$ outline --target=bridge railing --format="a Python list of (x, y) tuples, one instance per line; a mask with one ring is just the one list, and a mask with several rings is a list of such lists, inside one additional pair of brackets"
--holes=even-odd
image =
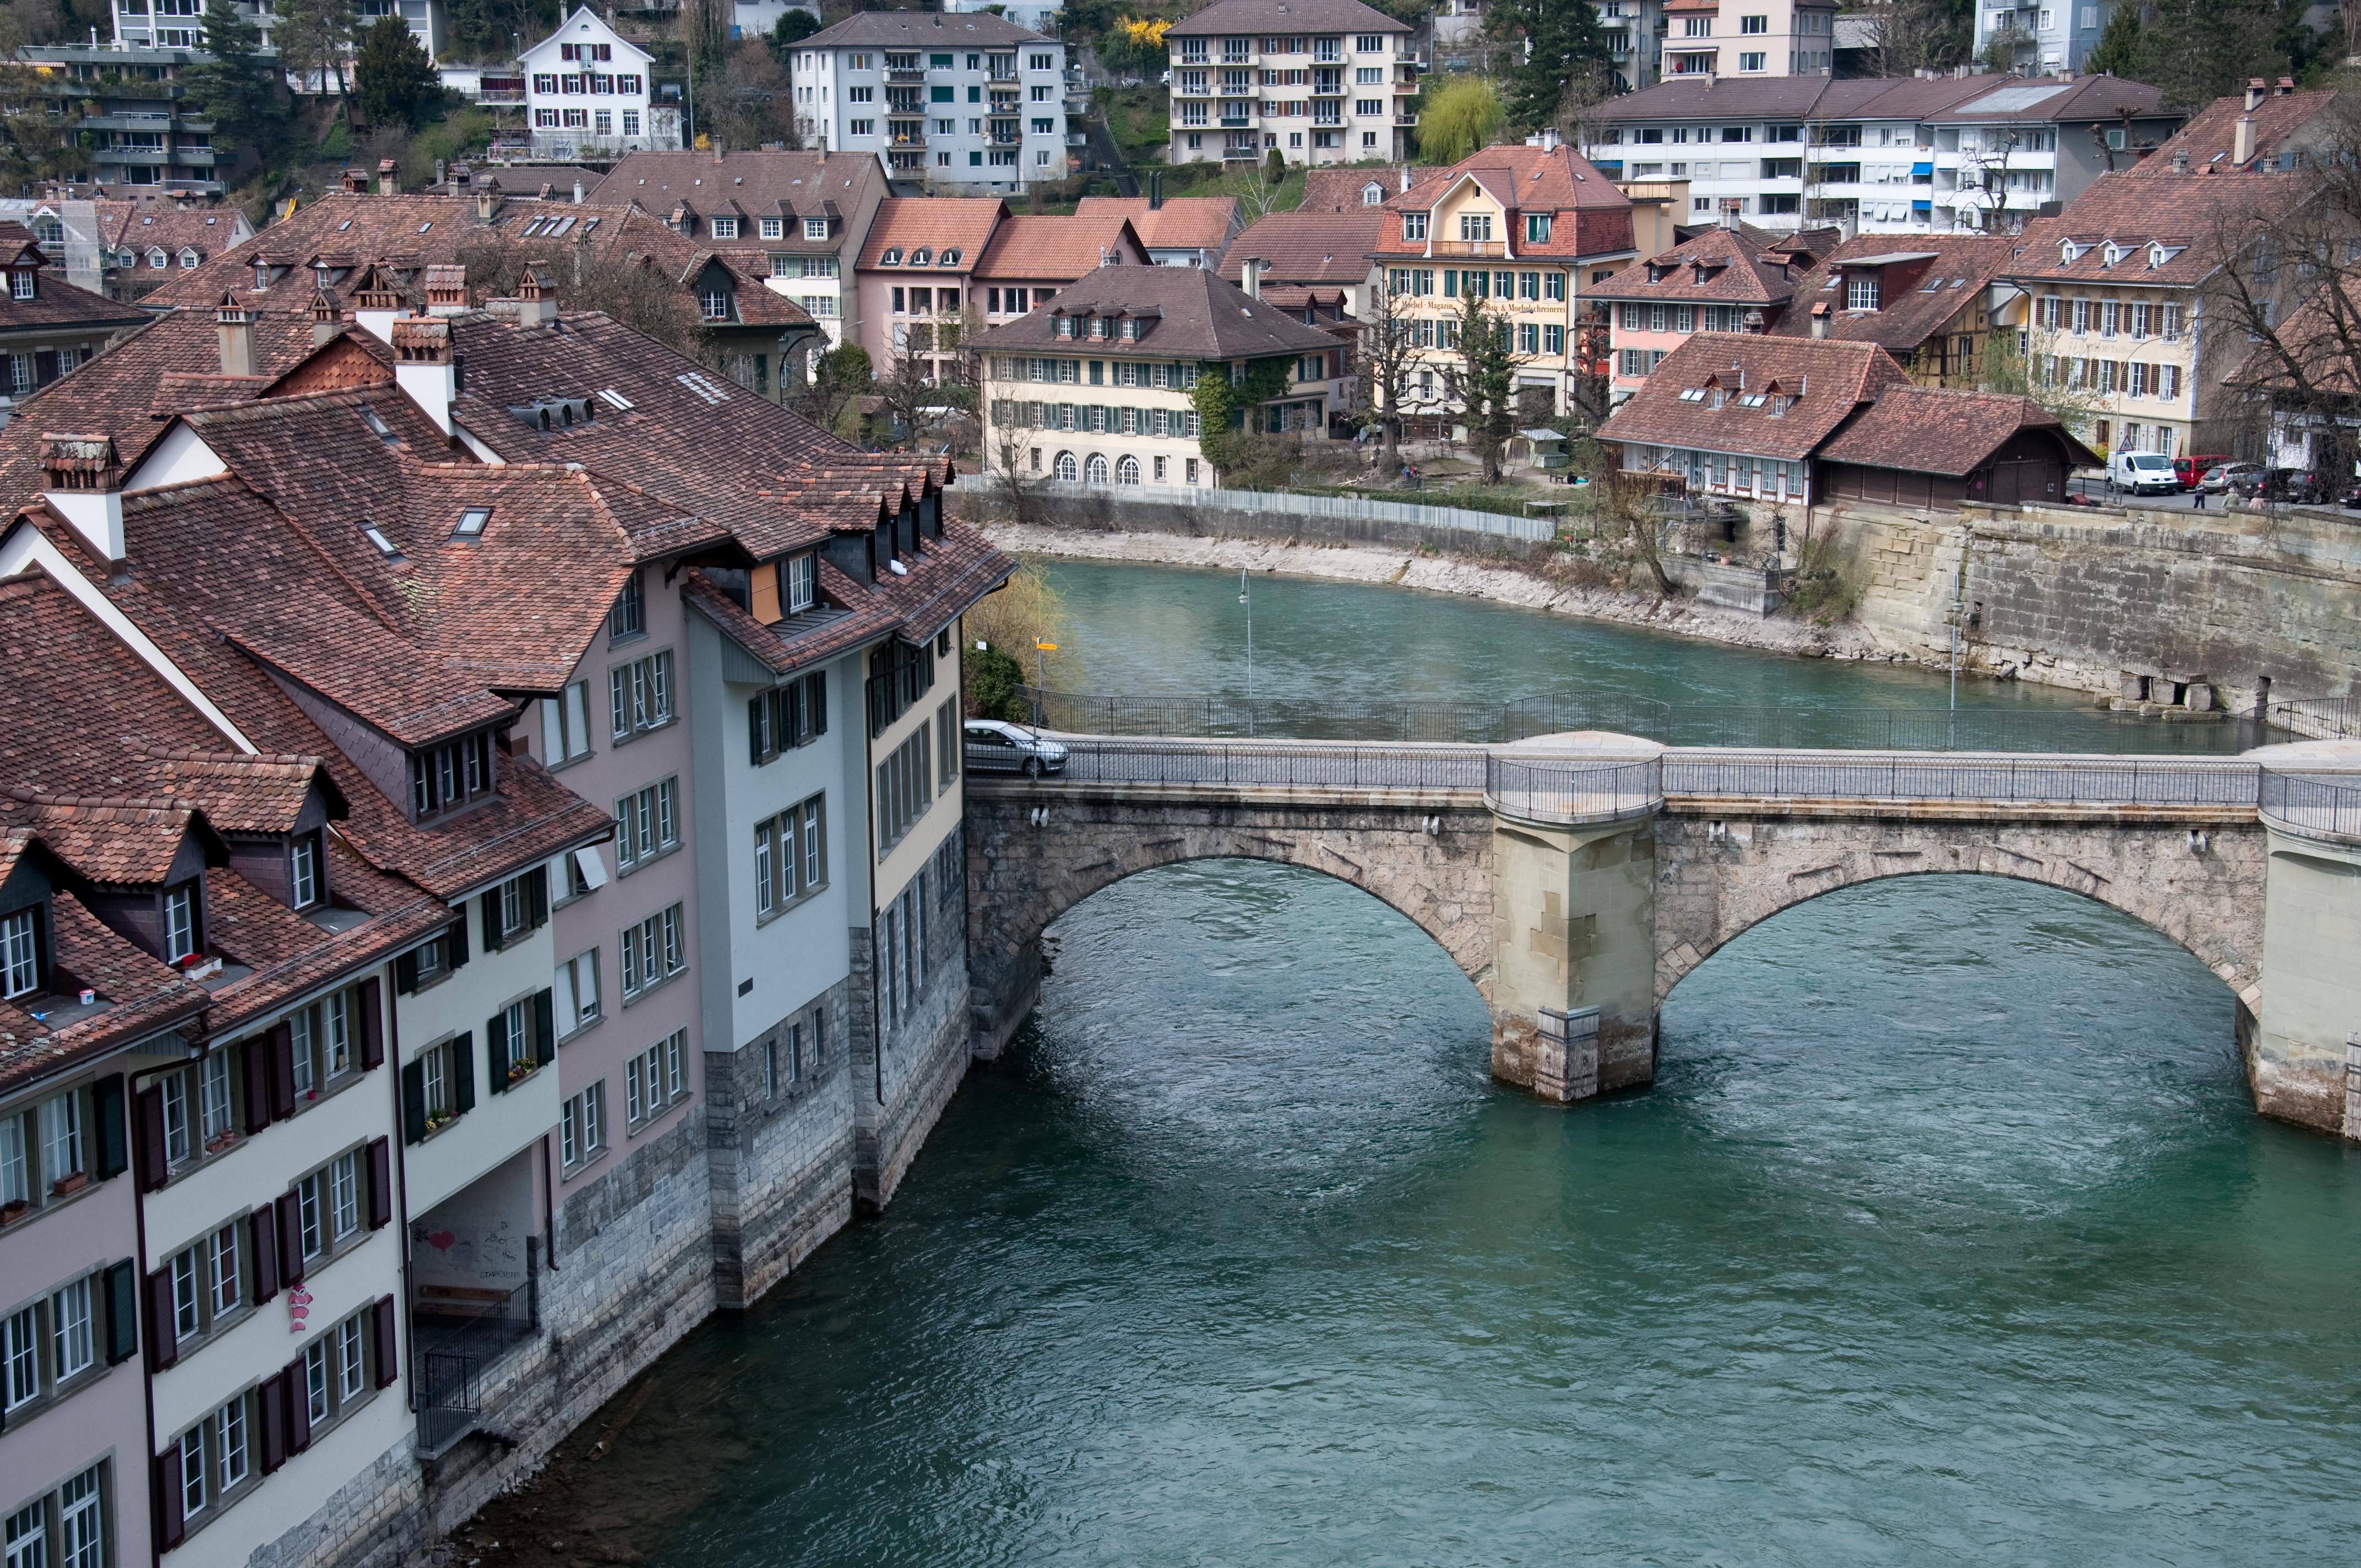
[(1293, 741), (1139, 740), (1070, 735), (1064, 776), (1070, 783), (1474, 792), (1484, 788), (1487, 753), (1482, 747), (1439, 745), (1362, 745)]
[(1666, 795), (1706, 797), (2076, 805), (2114, 806), (2214, 806), (2252, 809), (2257, 804), (2259, 767), (2238, 759), (1954, 753), (1675, 750), (1665, 754), (1664, 785)]
[(2258, 813), (2269, 825), (2316, 836), (2344, 838), (2361, 838), (2361, 776), (2290, 774), (2266, 771), (2260, 780)]
[(2298, 736), (2315, 739), (2342, 739), (2361, 738), (2361, 698), (2348, 697), (2304, 697), (2274, 699), (2267, 705), (2269, 722)]
[(1488, 805), (1508, 816), (1549, 823), (1592, 823), (1649, 816), (1664, 803), (1662, 757), (1612, 761), (1596, 759), (1510, 756), (1495, 751), (1487, 755), (1485, 793)]

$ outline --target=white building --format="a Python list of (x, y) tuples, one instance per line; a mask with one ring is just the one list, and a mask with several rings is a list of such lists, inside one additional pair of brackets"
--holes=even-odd
[(893, 174), (941, 191), (985, 194), (1023, 194), (1029, 181), (1062, 180), (1069, 169), (1070, 138), (1064, 46), (996, 15), (893, 12), (861, 12), (802, 42), (790, 65), (797, 115), (807, 148), (882, 154)]
[(676, 149), (682, 146), (681, 111), (675, 104), (653, 103), (653, 56), (630, 42), (587, 7), (579, 7), (554, 32), (519, 57), (526, 85), (526, 109), (533, 156), (559, 160), (615, 158), (632, 151)]
[[(114, 39), (118, 48), (198, 48), (202, 26), (203, 0), (113, 0)], [(366, 30), (385, 16), (398, 16), (406, 23), (430, 60), (440, 60), (447, 37), (445, 0), (358, 0), (355, 8), (359, 30)], [(259, 29), (263, 49), (273, 49), (272, 34), (279, 19), (270, 0), (240, 0), (235, 8)], [(301, 85), (306, 92), (322, 90), (317, 76)]]
[(2041, 73), (2079, 71), (2086, 56), (2096, 47), (2111, 15), (2114, 0), (1979, 0), (1975, 9), (1974, 55), (1979, 63), (1988, 63), (1987, 51), (1996, 39), (2004, 42), (2012, 68)]
[(993, 11), (1021, 26), (1049, 37), (1057, 37), (1057, 18), (1061, 6), (1051, 0), (1016, 0), (1004, 4), (999, 0), (943, 0), (940, 8), (946, 14), (969, 15)]
[(1272, 149), (1295, 165), (1404, 159), (1420, 83), (1409, 27), (1354, 0), (1216, 0), (1173, 27), (1167, 34), (1171, 66), (1170, 162), (1261, 159)]
[(1693, 74), (1706, 77), (1831, 76), (1833, 68), (1835, 0), (1741, 0), (1725, 8), (1719, 0), (1664, 0), (1660, 40), (1662, 78)]

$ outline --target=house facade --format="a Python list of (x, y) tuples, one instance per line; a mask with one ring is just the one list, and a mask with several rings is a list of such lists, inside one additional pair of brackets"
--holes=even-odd
[(861, 255), (857, 274), (862, 320), (871, 329), (863, 342), (874, 371), (883, 375), (906, 356), (923, 362), (928, 381), (942, 386), (956, 375), (967, 323), (984, 318), (972, 280), (997, 228), (1008, 216), (1005, 203), (997, 197), (890, 198), (880, 205)]
[[(1812, 251), (1795, 241), (1733, 226), (1715, 228), (1617, 272), (1590, 290), (1590, 298), (1605, 316), (1609, 336), (1611, 400), (1618, 404), (1630, 398), (1669, 355), (1697, 332), (1763, 334), (1779, 323), (1814, 262)], [(1834, 233), (1814, 238), (1834, 242)]]
[(525, 84), (524, 109), (534, 158), (557, 161), (612, 159), (631, 152), (679, 148), (684, 144), (680, 105), (658, 100), (651, 71), (654, 57), (631, 41), (587, 6), (575, 9), (554, 32), (525, 49), (518, 59)]
[(1974, 54), (1978, 60), (1991, 60), (1995, 45), (2004, 53), (2011, 67), (2043, 75), (2081, 71), (2087, 55), (2097, 47), (2118, 0), (2027, 0), (2023, 4), (1978, 4), (1974, 16)]
[(95, 356), (118, 336), (144, 323), (144, 313), (63, 281), (30, 231), (13, 222), (0, 221), (0, 272), (5, 273), (6, 292), (0, 296), (0, 356), (5, 356), (5, 392), (12, 400), (22, 400)]
[(1168, 160), (1173, 163), (1263, 159), (1275, 149), (1290, 164), (1323, 165), (1406, 158), (1420, 72), (1408, 26), (1354, 0), (1217, 0), (1169, 28), (1171, 119)]
[(1828, 78), (1833, 74), (1835, 0), (1663, 0), (1658, 76), (1661, 81), (1686, 76), (1749, 78), (1791, 76)]

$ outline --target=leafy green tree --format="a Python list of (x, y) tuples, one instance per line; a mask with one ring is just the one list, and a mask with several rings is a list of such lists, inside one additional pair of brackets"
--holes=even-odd
[(1510, 322), (1479, 293), (1464, 296), (1459, 328), (1461, 366), (1455, 367), (1455, 380), (1469, 440), (1482, 464), (1484, 484), (1500, 482), (1502, 455), (1516, 424), (1515, 357), (1511, 348)]
[(1014, 655), (994, 645), (965, 649), (962, 655), (962, 685), (972, 717), (1017, 723), (1029, 723), (1033, 716), (1020, 690), (1027, 685), (1027, 672)]
[(275, 12), (278, 21), (272, 38), (283, 66), (303, 82), (317, 72), (324, 89), (332, 73), (340, 95), (345, 92), (344, 60), (352, 39), (357, 19), (352, 0), (276, 0)]
[(2099, 42), (2086, 59), (2085, 67), (2092, 74), (2113, 74), (2125, 79), (2133, 76), (2138, 66), (2140, 27), (2140, 5), (2134, 0), (2119, 0), (2110, 14)]
[(821, 22), (809, 12), (799, 9), (790, 9), (784, 12), (770, 35), (770, 44), (784, 64), (788, 50), (796, 44), (821, 30)]
[(399, 122), (414, 127), (439, 101), (438, 82), (430, 59), (399, 15), (383, 16), (363, 34), (355, 66), (355, 82), (363, 116), (370, 126), (382, 128)]
[(1507, 119), (1507, 109), (1492, 82), (1481, 77), (1461, 76), (1446, 79), (1430, 93), (1419, 117), (1418, 144), (1422, 159), (1431, 163), (1452, 164), (1497, 138)]
[(202, 18), (202, 47), (210, 59), (187, 70), (188, 98), (214, 126), (213, 139), (216, 149), (253, 152), (266, 169), (283, 165), (289, 149), (290, 114), (280, 72), (261, 56), (259, 28), (237, 13), (229, 0), (209, 0)]
[(1549, 121), (1569, 79), (1609, 61), (1608, 48), (1592, 0), (1493, 0), (1487, 15), (1487, 30), (1497, 41), (1523, 44), (1522, 57), (1509, 72), (1508, 107), (1510, 123), (1520, 131), (1530, 131)]
[[(27, 67), (0, 63), (0, 189), (16, 191), (36, 181), (79, 176), (88, 170), (89, 156), (80, 146), (75, 126), (80, 116), (75, 103), (60, 104), (48, 93), (42, 74)], [(65, 114), (51, 113), (61, 106)]]
[(2170, 103), (2194, 107), (2239, 90), (2250, 77), (2272, 78), (2290, 72), (2316, 45), (2306, 28), (2291, 24), (2289, 0), (2239, 5), (2217, 0), (2118, 0), (2090, 66), (2158, 87)]

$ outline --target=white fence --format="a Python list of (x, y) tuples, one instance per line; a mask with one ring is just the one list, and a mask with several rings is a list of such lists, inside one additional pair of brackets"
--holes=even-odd
[(1472, 532), (1531, 542), (1547, 542), (1556, 537), (1557, 521), (1455, 508), (1429, 506), (1350, 496), (1335, 497), (1209, 488), (1138, 485), (1094, 486), (1072, 482), (1049, 481), (1044, 488), (1050, 496), (1102, 498), (1115, 501), (1397, 523), (1432, 529)]

